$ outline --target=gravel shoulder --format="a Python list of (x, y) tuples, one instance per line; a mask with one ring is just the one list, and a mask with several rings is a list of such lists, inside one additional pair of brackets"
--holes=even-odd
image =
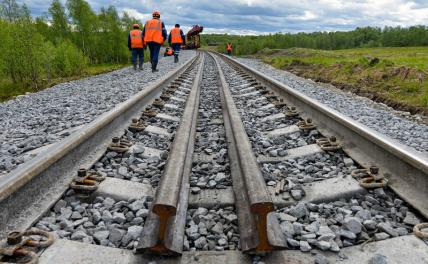
[(18, 97), (12, 100), (0, 104), (0, 176), (5, 174), (12, 170), (18, 165), (27, 161), (35, 156), (34, 150), (57, 142), (66, 137), (82, 126), (92, 121), (98, 116), (110, 110), (133, 95), (142, 90), (150, 83), (157, 80), (168, 72), (181, 65), (196, 54), (194, 51), (182, 51), (179, 64), (174, 64), (171, 58), (160, 57), (159, 72), (151, 73), (149, 63), (144, 64), (144, 71), (133, 71), (130, 67), (84, 79), (60, 84), (36, 93)]
[(237, 58), (238, 61), (259, 71), (309, 96), (349, 117), (354, 119), (359, 122), (408, 146), (413, 148), (428, 157), (428, 126), (411, 120), (407, 113), (397, 111), (383, 104), (374, 102), (366, 98), (362, 97), (331, 87), (327, 87), (316, 83), (310, 80), (304, 79), (288, 72), (276, 69), (256, 59), (251, 59)]

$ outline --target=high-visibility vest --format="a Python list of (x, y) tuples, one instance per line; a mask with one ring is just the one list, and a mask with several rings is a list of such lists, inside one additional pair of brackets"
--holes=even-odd
[(232, 44), (227, 44), (227, 49), (228, 51), (232, 51)]
[(130, 31), (131, 44), (131, 48), (143, 48), (144, 45), (142, 37), (142, 31), (137, 29)]
[(163, 44), (164, 40), (164, 39), (162, 35), (162, 21), (159, 19), (150, 19), (145, 25), (145, 33), (144, 42), (155, 42), (159, 44)]
[(180, 28), (173, 28), (170, 33), (171, 37), (171, 43), (174, 44), (182, 44), (183, 42), (182, 35), (181, 37), (181, 32)]

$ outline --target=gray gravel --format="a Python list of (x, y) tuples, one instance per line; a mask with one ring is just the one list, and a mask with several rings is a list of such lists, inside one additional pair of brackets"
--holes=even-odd
[(192, 172), (190, 179), (191, 189), (192, 193), (199, 193), (201, 189), (221, 189), (231, 185), (231, 180), (229, 160), (221, 106), (219, 89), (220, 85), (219, 79), (219, 75), (213, 59), (207, 56), (204, 67), (203, 79), (201, 85), (201, 90), (197, 131), (197, 136), (195, 144)]
[(197, 209), (189, 209), (187, 213), (184, 245), (183, 248), (185, 251), (214, 250), (220, 251), (225, 250), (235, 250), (239, 249), (239, 238), (238, 219), (234, 207), (218, 208), (207, 209), (207, 208), (200, 207)]
[[(163, 174), (169, 152), (171, 143), (173, 139), (162, 135), (155, 134), (145, 131), (137, 132), (133, 132), (126, 130), (122, 138), (132, 142), (133, 146), (126, 153), (118, 153), (111, 151), (107, 151), (101, 159), (94, 165), (93, 169), (101, 174), (105, 176), (150, 184), (156, 188)], [(146, 124), (166, 129), (173, 135), (178, 127), (179, 122), (163, 120), (156, 117), (149, 118), (143, 114), (139, 119)], [(166, 113), (181, 118), (185, 103), (172, 102), (169, 100), (164, 103), (172, 103), (177, 105), (178, 109), (174, 110), (173, 113), (164, 107), (158, 107), (152, 106), (148, 107), (159, 113)], [(147, 156), (145, 148), (153, 148), (161, 151), (160, 156)], [(183, 84), (177, 89), (184, 95), (181, 97), (185, 100), (190, 92), (179, 88), (190, 88), (190, 84)], [(197, 67), (194, 67), (189, 73), (187, 80), (191, 81), (196, 74)]]
[(351, 199), (347, 200), (343, 199), (334, 202), (317, 204), (301, 202), (294, 206), (278, 210), (277, 215), (281, 228), (287, 239), (288, 244), (290, 248), (299, 249), (304, 252), (310, 251), (316, 249), (327, 251), (339, 252), (341, 248), (355, 245), (363, 243), (367, 241), (377, 241), (399, 236), (407, 235), (412, 232), (413, 226), (421, 221), (415, 214), (411, 212), (405, 203), (401, 200), (395, 197), (393, 193), (380, 188), (379, 189), (371, 190), (365, 195), (358, 195)]
[(7, 173), (18, 165), (32, 158), (34, 155), (25, 154), (30, 151), (56, 142), (66, 137), (81, 126), (90, 122), (100, 115), (116, 106), (144, 88), (147, 84), (156, 80), (178, 66), (182, 64), (195, 55), (194, 51), (183, 51), (179, 65), (174, 63), (170, 58), (160, 58), (159, 72), (154, 74), (149, 70), (150, 66), (145, 63), (144, 70), (135, 72), (131, 68), (127, 68), (81, 80), (64, 83), (36, 93), (23, 96), (0, 104), (0, 175)]
[(313, 82), (296, 76), (288, 72), (276, 69), (259, 61), (260, 60), (238, 58), (237, 60), (307, 95), (360, 122), (377, 131), (401, 142), (401, 143), (412, 147), (418, 151), (422, 152), (428, 156), (428, 126), (411, 121), (407, 118), (401, 116), (409, 114), (396, 111), (382, 104), (374, 102), (368, 99), (345, 92), (338, 89), (329, 89)]
[(148, 214), (148, 209), (152, 201), (152, 197), (146, 197), (140, 200), (116, 201), (111, 198), (96, 197), (92, 202), (82, 202), (74, 196), (74, 192), (70, 190), (65, 197), (57, 202), (50, 212), (45, 215), (34, 227), (47, 231), (53, 232), (54, 236), (58, 238), (80, 241), (86, 243), (112, 247), (117, 248), (123, 248), (133, 250), (138, 244), (139, 238), (144, 226), (144, 222)]

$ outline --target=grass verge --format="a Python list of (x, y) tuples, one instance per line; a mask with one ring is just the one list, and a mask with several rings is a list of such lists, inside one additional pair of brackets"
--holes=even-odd
[(376, 101), (382, 102), (398, 110), (408, 111), (413, 114), (417, 113), (428, 115), (428, 47), (408, 47), (404, 48), (371, 48), (328, 51), (297, 48), (282, 50), (263, 49), (256, 56), (277, 68), (290, 71), (302, 77), (321, 82), (330, 83), (341, 89), (348, 90), (360, 95), (368, 97)]

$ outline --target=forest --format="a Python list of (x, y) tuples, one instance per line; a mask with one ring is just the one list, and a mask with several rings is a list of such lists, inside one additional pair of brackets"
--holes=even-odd
[(358, 28), (352, 31), (343, 32), (339, 31), (335, 32), (324, 32), (302, 33), (293, 34), (289, 33), (279, 33), (267, 35), (253, 36), (238, 36), (223, 34), (209, 34), (203, 36), (203, 44), (211, 46), (218, 46), (218, 51), (224, 52), (227, 41), (235, 45), (234, 55), (245, 55), (254, 54), (263, 49), (284, 49), (296, 47), (304, 48), (328, 50), (335, 50), (357, 48), (392, 47), (405, 47), (428, 46), (428, 26), (421, 26), (403, 27), (387, 27), (383, 28), (371, 27)]
[(110, 64), (122, 64), (128, 62), (129, 56), (127, 45), (127, 35), (132, 24), (138, 21), (127, 14), (119, 15), (114, 6), (101, 9), (97, 14), (85, 0), (67, 0), (65, 6), (58, 0), (53, 0), (46, 15), (34, 18), (25, 4), (20, 6), (15, 0), (1, 0), (0, 9), (0, 86), (7, 87), (11, 83), (13, 87), (29, 87), (33, 90), (37, 90), (42, 85), (49, 82), (52, 78), (80, 75), (89, 65)]

